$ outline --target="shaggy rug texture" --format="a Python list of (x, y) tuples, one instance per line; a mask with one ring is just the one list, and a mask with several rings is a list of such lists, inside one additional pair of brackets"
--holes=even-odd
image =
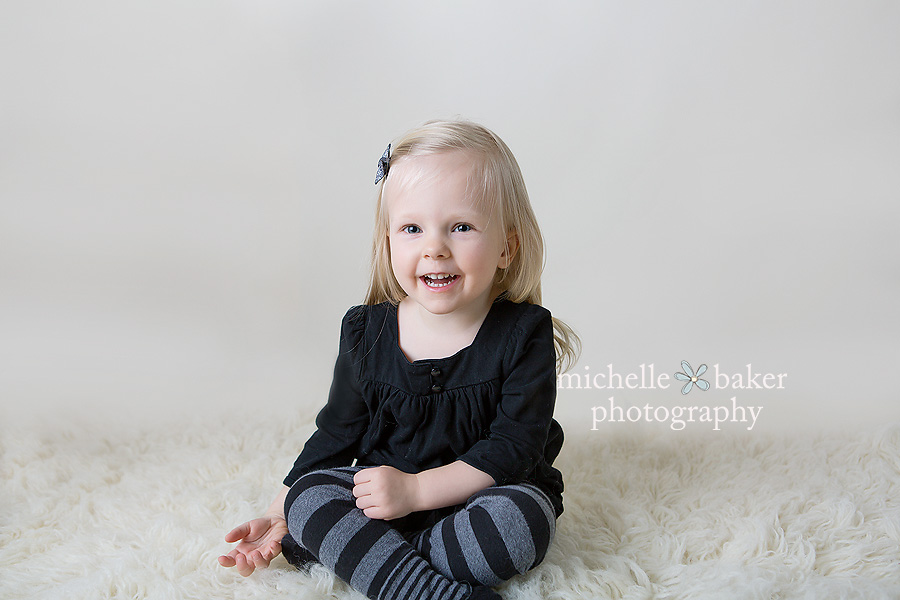
[[(570, 436), (558, 464), (566, 477), (565, 511), (546, 561), (538, 568), (505, 584), (499, 591), (505, 599), (747, 599), (900, 598), (900, 426), (873, 433), (793, 438), (756, 435), (697, 437), (622, 428)], [(215, 557), (231, 548), (222, 538), (232, 526), (259, 515), (268, 505), (306, 437), (313, 431), (311, 414), (291, 422), (257, 423), (251, 418), (164, 428), (90, 430), (82, 427), (4, 432), (0, 438), (0, 599), (184, 598), (189, 599), (362, 599), (320, 566), (297, 572), (279, 557), (270, 568), (246, 578), (218, 565)]]

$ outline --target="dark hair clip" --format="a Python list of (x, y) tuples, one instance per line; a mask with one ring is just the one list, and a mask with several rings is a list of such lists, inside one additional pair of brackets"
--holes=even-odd
[(389, 170), (390, 164), (390, 151), (392, 145), (388, 144), (387, 148), (382, 156), (379, 160), (378, 167), (375, 180), (375, 184), (378, 184), (380, 180), (387, 176)]

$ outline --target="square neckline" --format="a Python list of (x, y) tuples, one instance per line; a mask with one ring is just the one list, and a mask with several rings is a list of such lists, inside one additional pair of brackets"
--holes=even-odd
[(478, 330), (471, 343), (449, 356), (440, 358), (425, 358), (412, 361), (408, 358), (402, 349), (399, 345), (399, 315), (398, 304), (388, 303), (389, 311), (393, 313), (388, 320), (390, 324), (390, 329), (393, 337), (392, 344), (393, 350), (398, 353), (408, 366), (420, 366), (442, 361), (448, 361), (456, 358), (475, 346), (479, 343), (481, 338), (485, 335), (485, 331), (488, 327), (489, 318), (497, 306), (508, 301), (502, 294), (493, 301)]

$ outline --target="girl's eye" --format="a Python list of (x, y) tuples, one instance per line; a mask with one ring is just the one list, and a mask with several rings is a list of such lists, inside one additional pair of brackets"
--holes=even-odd
[(401, 230), (402, 231), (409, 234), (414, 234), (421, 233), (421, 229), (417, 226), (415, 225), (406, 225), (408, 226), (404, 226)]
[(454, 229), (454, 231), (465, 232), (471, 231), (473, 229), (470, 225), (462, 223), (464, 224), (462, 224), (457, 225)]

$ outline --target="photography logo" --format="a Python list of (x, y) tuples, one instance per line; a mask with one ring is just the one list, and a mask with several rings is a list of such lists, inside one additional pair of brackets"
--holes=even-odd
[[(594, 373), (586, 365), (583, 373), (566, 373), (558, 376), (557, 385), (559, 389), (603, 390), (665, 390), (675, 385), (680, 388), (681, 396), (687, 396), (695, 387), (704, 392), (711, 390), (764, 390), (783, 389), (787, 373), (766, 373), (754, 371), (751, 363), (746, 364), (746, 371), (728, 372), (715, 363), (711, 371), (702, 363), (696, 370), (684, 359), (679, 370), (670, 377), (666, 372), (657, 374), (654, 364), (641, 364), (635, 371), (622, 373), (611, 364), (604, 370)], [(671, 430), (682, 430), (690, 426), (704, 426), (718, 432), (726, 425), (741, 426), (750, 432), (755, 426), (764, 406), (740, 405), (736, 395), (732, 395), (726, 402), (715, 404), (716, 398), (698, 397), (698, 400), (713, 400), (713, 405), (700, 402), (694, 405), (687, 405), (682, 402), (674, 405), (631, 402), (625, 403), (613, 396), (608, 397), (606, 402), (592, 407), (592, 430), (598, 430), (601, 423), (618, 423), (655, 422), (668, 423)]]
[(710, 387), (708, 381), (698, 378), (706, 372), (707, 368), (706, 364), (701, 364), (696, 373), (694, 373), (690, 365), (687, 361), (681, 361), (683, 372), (678, 372), (673, 375), (676, 379), (687, 382), (682, 388), (681, 392), (684, 396), (689, 393), (694, 385), (705, 392)]

